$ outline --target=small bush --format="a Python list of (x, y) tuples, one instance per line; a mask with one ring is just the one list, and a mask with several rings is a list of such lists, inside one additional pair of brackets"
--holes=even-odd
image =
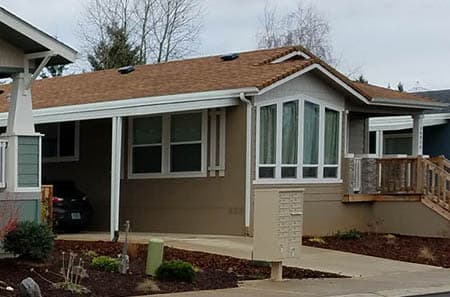
[(119, 268), (119, 261), (118, 259), (107, 256), (98, 256), (93, 258), (91, 264), (94, 268), (111, 272), (117, 272)]
[(5, 250), (16, 255), (25, 260), (38, 261), (43, 261), (48, 259), (53, 249), (55, 236), (52, 231), (47, 225), (34, 222), (20, 222), (15, 229), (6, 234), (3, 242)]
[(359, 239), (362, 237), (362, 233), (355, 229), (351, 229), (351, 230), (341, 232), (341, 231), (336, 232), (335, 237), (339, 239), (350, 240)]
[(196, 275), (196, 272), (192, 264), (183, 261), (177, 260), (173, 260), (171, 261), (167, 261), (160, 265), (156, 272), (156, 276), (159, 280), (166, 281), (181, 281), (191, 283), (194, 279)]

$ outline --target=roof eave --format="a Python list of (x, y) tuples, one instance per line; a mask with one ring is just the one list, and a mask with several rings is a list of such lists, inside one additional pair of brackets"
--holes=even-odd
[(56, 60), (65, 62), (60, 64), (66, 64), (73, 63), (77, 59), (78, 53), (77, 51), (53, 37), (40, 30), (7, 10), (1, 7), (0, 8), (0, 21), (12, 30), (25, 37), (39, 44), (43, 47), (52, 52), (61, 59)]
[(408, 99), (399, 99), (380, 97), (371, 98), (371, 102), (375, 105), (389, 106), (396, 107), (404, 107), (420, 109), (428, 109), (437, 110), (442, 109), (448, 107), (448, 104), (440, 102), (430, 101), (423, 101)]

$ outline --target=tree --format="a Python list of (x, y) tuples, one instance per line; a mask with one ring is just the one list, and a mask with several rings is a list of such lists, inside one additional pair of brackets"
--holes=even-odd
[(397, 86), (398, 91), (400, 92), (404, 92), (404, 87), (402, 83), (400, 81)]
[(46, 66), (43, 70), (40, 75), (41, 78), (46, 78), (63, 76), (64, 72), (67, 68), (67, 66), (65, 65), (56, 65), (54, 66)]
[(139, 49), (134, 47), (130, 44), (128, 35), (123, 28), (113, 26), (108, 28), (107, 32), (107, 36), (105, 40), (100, 42), (94, 50), (92, 54), (88, 55), (88, 60), (94, 70), (102, 70), (123, 67), (123, 66), (140, 64), (139, 55)]
[(108, 28), (115, 27), (122, 30), (128, 36), (128, 43), (138, 50), (139, 62), (144, 64), (148, 61), (158, 62), (166, 62), (171, 59), (183, 57), (193, 52), (198, 44), (203, 11), (200, 0), (88, 0), (82, 20), (80, 24), (81, 30), (81, 38), (85, 46), (84, 52), (92, 55), (93, 51), (108, 43), (109, 35)]
[(292, 45), (300, 45), (310, 50), (316, 55), (330, 63), (334, 63), (332, 55), (332, 48), (330, 42), (330, 26), (328, 20), (311, 4), (305, 4), (302, 2), (298, 2), (296, 8), (292, 11), (280, 17), (275, 6), (270, 6), (267, 1), (262, 18), (260, 18), (260, 26), (257, 35), (258, 43), (258, 47), (263, 48), (268, 48)]
[(362, 75), (364, 74), (360, 74), (360, 75), (357, 81), (361, 83), (368, 84), (368, 80)]

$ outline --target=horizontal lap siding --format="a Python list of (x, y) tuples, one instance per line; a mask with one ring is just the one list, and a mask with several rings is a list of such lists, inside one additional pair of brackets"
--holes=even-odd
[(39, 187), (39, 137), (34, 137), (20, 136), (18, 139), (18, 183), (17, 181), (19, 187)]
[(244, 222), (245, 172), (245, 105), (228, 108), (226, 116), (226, 172), (225, 177), (154, 179), (128, 179), (122, 181), (120, 219), (130, 219), (135, 231), (218, 234), (242, 235), (245, 233)]

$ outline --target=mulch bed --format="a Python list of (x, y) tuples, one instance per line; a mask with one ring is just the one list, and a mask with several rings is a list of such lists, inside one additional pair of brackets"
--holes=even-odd
[(321, 237), (326, 243), (310, 241), (310, 237), (303, 238), (303, 245), (336, 250), (397, 260), (416, 263), (425, 264), (450, 268), (450, 239), (444, 238), (434, 238), (396, 235), (376, 234), (369, 234), (363, 233), (360, 239), (343, 239), (335, 236), (325, 237)]
[[(165, 247), (164, 252), (164, 260), (172, 260), (177, 259), (187, 261), (191, 263), (200, 270), (194, 282), (190, 284), (181, 282), (162, 282), (152, 279), (160, 291), (139, 291), (137, 288), (139, 284), (151, 278), (144, 274), (147, 251), (147, 245), (132, 244), (129, 248), (130, 262), (130, 274), (124, 275), (97, 270), (87, 265), (89, 278), (83, 280), (82, 284), (88, 288), (93, 293), (83, 296), (105, 296), (114, 297), (201, 290), (228, 288), (237, 287), (239, 281), (268, 278), (270, 274), (270, 267), (262, 263), (256, 263), (245, 260), (199, 252), (194, 252)], [(40, 285), (43, 296), (56, 296), (63, 297), (80, 295), (54, 288), (52, 284), (44, 280), (35, 273), (37, 272), (44, 277), (54, 282), (58, 282), (62, 280), (47, 271), (58, 272), (61, 267), (61, 255), (63, 251), (67, 253), (71, 251), (76, 253), (90, 263), (90, 259), (87, 252), (94, 251), (99, 255), (104, 255), (115, 257), (120, 253), (121, 244), (108, 242), (56, 241), (54, 251), (50, 260), (43, 264), (35, 264), (22, 262), (17, 259), (0, 259), (0, 279), (17, 289), (15, 293), (7, 293), (0, 290), (0, 296), (18, 296), (17, 287), (20, 281), (30, 276)], [(284, 277), (294, 279), (343, 277), (338, 275), (303, 269), (286, 267), (283, 272)]]

